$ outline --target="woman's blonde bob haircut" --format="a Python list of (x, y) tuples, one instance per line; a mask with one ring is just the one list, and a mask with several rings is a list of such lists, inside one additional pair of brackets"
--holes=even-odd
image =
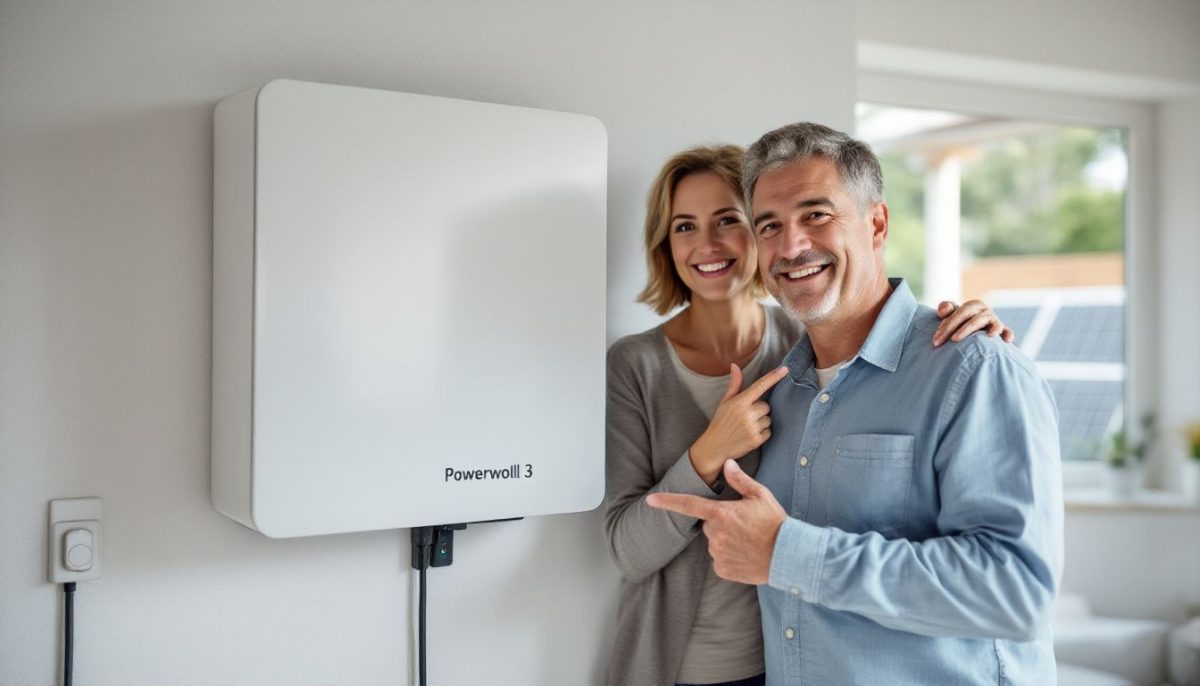
[[(727, 183), (739, 201), (744, 197), (742, 182), (742, 161), (744, 150), (734, 144), (688, 149), (675, 155), (666, 162), (654, 180), (647, 198), (647, 208), (644, 232), (644, 244), (649, 274), (647, 283), (637, 298), (637, 302), (648, 304), (658, 315), (664, 315), (679, 306), (690, 303), (692, 294), (675, 269), (671, 253), (669, 239), (672, 211), (671, 203), (674, 192), (680, 181), (691, 174), (713, 173)], [(750, 285), (752, 297), (763, 298), (766, 294), (756, 264)]]

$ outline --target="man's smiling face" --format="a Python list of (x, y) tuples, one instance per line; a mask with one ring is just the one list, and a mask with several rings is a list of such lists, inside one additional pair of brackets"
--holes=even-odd
[(763, 173), (755, 184), (752, 204), (754, 231), (758, 244), (759, 267), (766, 287), (791, 314), (807, 324), (833, 321), (858, 312), (859, 305), (868, 303), (882, 275), (882, 252), (887, 233), (887, 208), (883, 202), (874, 203), (864, 211), (856, 198), (847, 188), (835, 164), (824, 157), (811, 157)]

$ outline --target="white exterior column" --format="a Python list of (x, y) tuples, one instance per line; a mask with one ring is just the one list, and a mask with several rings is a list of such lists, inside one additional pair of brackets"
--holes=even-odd
[(954, 151), (948, 150), (939, 152), (928, 158), (924, 186), (925, 257), (924, 274), (924, 302), (933, 306), (944, 299), (962, 303), (961, 254), (961, 161)]

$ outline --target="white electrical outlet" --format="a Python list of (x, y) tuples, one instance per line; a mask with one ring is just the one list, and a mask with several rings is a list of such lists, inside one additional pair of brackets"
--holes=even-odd
[(50, 500), (48, 555), (49, 580), (53, 583), (77, 582), (98, 578), (101, 572), (102, 519), (102, 502), (99, 497)]

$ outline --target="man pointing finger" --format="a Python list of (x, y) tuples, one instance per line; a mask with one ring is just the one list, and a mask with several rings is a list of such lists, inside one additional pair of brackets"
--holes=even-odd
[(660, 493), (652, 493), (646, 498), (649, 505), (704, 520), (703, 531), (707, 538), (709, 552), (713, 559), (715, 573), (723, 579), (753, 585), (766, 584), (768, 579), (771, 559), (777, 533), (787, 515), (770, 491), (743, 472), (735, 460), (727, 460), (724, 465), (724, 475), (727, 484), (743, 496), (741, 500), (719, 501), (691, 495)]
[(766, 134), (748, 150), (742, 170), (763, 282), (785, 309), (804, 324), (805, 333), (783, 362), (788, 374), (769, 391), (770, 429), (754, 479), (726, 462), (725, 480), (744, 497), (739, 501), (713, 502), (687, 496), (651, 495), (649, 504), (703, 520), (716, 576), (756, 586), (761, 611), (767, 686), (806, 684), (1054, 684), (1056, 672), (1049, 619), (1062, 571), (1062, 501), (1056, 409), (1049, 386), (1019, 349), (974, 335), (932, 347), (925, 342), (938, 326), (938, 313), (919, 304), (904, 280), (887, 278), (883, 257), (890, 224), (880, 165), (868, 146), (828, 127), (803, 122)]

